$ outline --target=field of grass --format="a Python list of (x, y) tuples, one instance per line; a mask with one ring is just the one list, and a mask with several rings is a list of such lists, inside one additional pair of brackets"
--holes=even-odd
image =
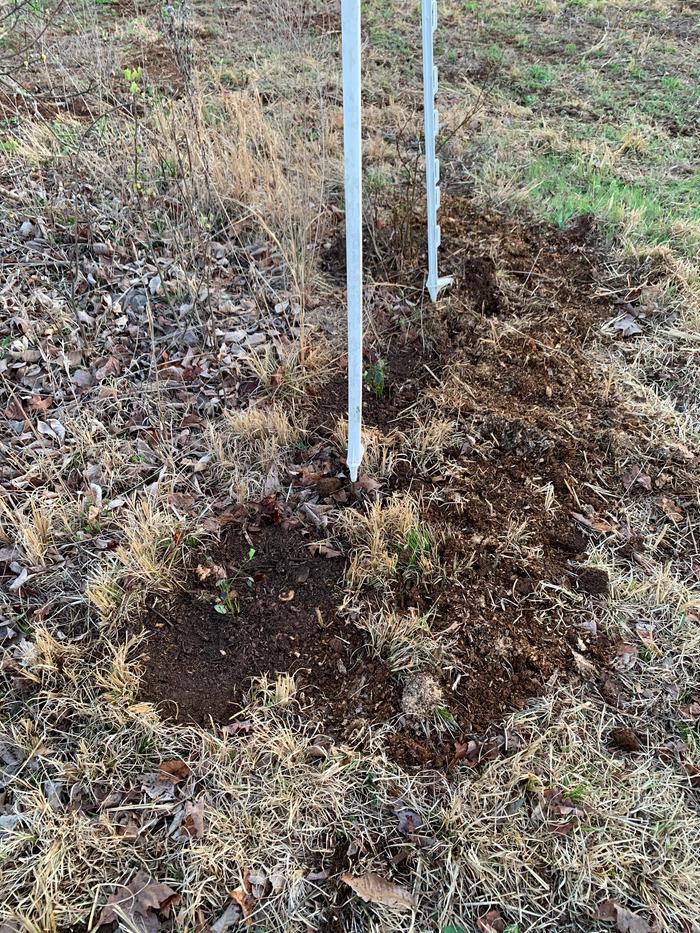
[[(303, 931), (485, 933), (696, 933), (700, 928), (700, 262), (700, 9), (694, 0), (439, 0), (440, 138), (444, 202), (442, 268), (458, 280), (434, 310), (422, 296), (420, 15), (415, 1), (366, 0), (363, 8), (368, 448), (359, 487), (351, 490), (343, 473), (344, 349), (342, 122), (339, 6), (326, 0), (158, 3), (145, 0), (7, 0), (0, 16), (0, 933)], [(203, 678), (183, 661), (174, 703), (226, 691), (227, 652), (238, 653), (260, 554), (257, 533), (276, 524), (305, 536), (315, 560), (338, 566), (337, 581), (311, 604), (317, 642), (330, 646), (337, 629), (360, 669), (357, 696), (341, 659), (327, 704), (294, 673), (254, 668), (230, 717), (189, 721), (158, 704), (152, 630), (173, 627), (176, 607), (207, 607), (234, 633)], [(332, 574), (313, 571), (277, 597), (284, 606)], [(584, 552), (549, 543), (574, 524), (586, 534)], [(223, 557), (245, 513), (247, 538), (231, 562)], [(571, 582), (591, 570), (607, 581), (597, 592)], [(369, 705), (362, 669), (381, 672)]]

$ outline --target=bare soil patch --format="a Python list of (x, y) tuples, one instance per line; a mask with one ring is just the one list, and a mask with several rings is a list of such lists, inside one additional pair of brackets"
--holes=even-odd
[(165, 605), (154, 605), (147, 620), (149, 657), (142, 685), (142, 696), (161, 705), (163, 711), (180, 721), (208, 725), (213, 720), (221, 725), (236, 715), (244, 701), (254, 675), (295, 673), (299, 687), (298, 700), (313, 704), (315, 714), (335, 733), (359, 718), (375, 721), (391, 716), (396, 692), (381, 661), (366, 658), (361, 631), (336, 613), (342, 596), (344, 562), (340, 555), (329, 556), (315, 548), (313, 536), (297, 520), (275, 521), (282, 511), (270, 508), (241, 517), (241, 523), (226, 534), (219, 550), (195, 563), (186, 590)]
[[(406, 454), (377, 492), (421, 494), (422, 521), (437, 546), (442, 567), (454, 570), (435, 579), (399, 578), (393, 594), (396, 611), (429, 612), (431, 630), (451, 643), (450, 665), (430, 672), (439, 682), (454, 727), (441, 739), (429, 738), (402, 716), (402, 682), (370, 655), (366, 634), (339, 615), (344, 561), (312, 553), (313, 534), (295, 512), (302, 501), (340, 508), (365, 508), (367, 492), (350, 482), (332, 430), (345, 405), (345, 373), (340, 370), (315, 403), (316, 441), (290, 467), (291, 490), (284, 506), (266, 501), (251, 523), (228, 533), (214, 561), (226, 576), (252, 576), (257, 582), (237, 587), (236, 613), (224, 616), (215, 610), (216, 590), (209, 581), (175, 597), (170, 609), (155, 607), (147, 623), (150, 632), (144, 696), (177, 707), (178, 717), (223, 722), (235, 714), (255, 675), (297, 672), (315, 714), (333, 734), (349, 734), (360, 720), (396, 721), (392, 752), (401, 763), (448, 765), (460, 735), (482, 732), (508, 711), (522, 707), (559, 678), (576, 678), (575, 651), (602, 671), (607, 667), (605, 642), (592, 640), (569, 609), (567, 593), (604, 599), (608, 589), (605, 572), (584, 567), (586, 520), (606, 508), (600, 490), (615, 477), (615, 456), (619, 437), (636, 426), (607, 392), (592, 356), (592, 334), (611, 309), (598, 295), (600, 259), (584, 225), (567, 233), (499, 215), (479, 215), (465, 199), (449, 202), (443, 224), (453, 254), (444, 263), (459, 273), (452, 294), (422, 328), (406, 313), (377, 304), (372, 313), (381, 337), (367, 350), (368, 367), (381, 358), (386, 385), (381, 393), (365, 392), (366, 425), (410, 437), (418, 406), (433, 419), (453, 419), (460, 428), (441, 453), (441, 465), (425, 467)], [(548, 486), (558, 506), (548, 506)]]

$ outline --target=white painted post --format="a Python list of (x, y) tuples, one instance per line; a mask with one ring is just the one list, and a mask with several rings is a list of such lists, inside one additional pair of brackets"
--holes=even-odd
[(364, 451), (361, 438), (362, 424), (363, 322), (362, 318), (363, 288), (362, 259), (362, 151), (361, 126), (361, 0), (342, 0), (343, 117), (344, 121), (344, 166), (346, 233), (348, 355), (348, 442), (347, 461), (351, 480), (355, 483)]
[(428, 265), (427, 289), (434, 304), (440, 290), (452, 283), (452, 277), (438, 277), (438, 249), (440, 245), (440, 228), (437, 222), (437, 213), (440, 206), (439, 163), (436, 157), (436, 138), (439, 131), (439, 120), (435, 102), (438, 85), (437, 69), (433, 59), (433, 38), (437, 23), (437, 0), (421, 0), (424, 103), (424, 120), (427, 208)]

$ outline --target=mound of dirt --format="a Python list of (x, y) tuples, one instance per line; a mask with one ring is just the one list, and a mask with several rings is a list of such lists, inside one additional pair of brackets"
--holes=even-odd
[[(459, 424), (460, 436), (448, 441), (427, 467), (405, 450), (392, 475), (377, 483), (351, 485), (333, 431), (345, 408), (345, 373), (340, 370), (314, 402), (318, 435), (290, 468), (291, 485), (285, 521), (260, 520), (228, 533), (218, 554), (193, 573), (190, 587), (167, 607), (155, 606), (147, 621), (149, 659), (142, 694), (167, 706), (181, 719), (224, 722), (238, 711), (255, 676), (295, 671), (315, 715), (334, 735), (348, 735), (361, 720), (399, 723), (391, 748), (401, 764), (449, 763), (455, 735), (481, 732), (507, 712), (522, 707), (560, 677), (576, 678), (574, 659), (583, 652), (594, 667), (605, 668), (606, 646), (577, 626), (566, 593), (606, 598), (606, 574), (582, 566), (586, 544), (580, 518), (606, 510), (603, 488), (615, 472), (615, 453), (621, 436), (637, 427), (618, 400), (611, 398), (591, 352), (596, 327), (612, 313), (599, 291), (600, 259), (583, 226), (567, 232), (476, 212), (469, 201), (450, 201), (445, 210), (442, 242), (453, 247), (443, 266), (458, 275), (452, 293), (419, 325), (410, 308), (388, 307), (379, 289), (371, 313), (379, 337), (367, 352), (368, 372), (381, 371), (380, 389), (364, 393), (365, 424), (396, 438), (399, 450), (415, 426), (417, 416)], [(449, 574), (397, 582), (393, 597), (396, 611), (428, 612), (433, 633), (450, 644), (451, 664), (431, 672), (451, 723), (445, 741), (433, 741), (404, 714), (401, 698), (406, 686), (370, 653), (366, 634), (339, 615), (344, 562), (308, 548), (313, 539), (299, 518), (306, 504), (320, 503), (339, 508), (363, 508), (367, 494), (420, 493), (424, 523)]]

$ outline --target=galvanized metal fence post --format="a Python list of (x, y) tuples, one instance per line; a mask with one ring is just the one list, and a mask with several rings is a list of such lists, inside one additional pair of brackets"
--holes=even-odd
[(436, 302), (439, 291), (453, 281), (451, 277), (438, 277), (438, 249), (440, 245), (441, 234), (437, 219), (437, 213), (440, 206), (439, 162), (436, 156), (436, 140), (439, 129), (439, 121), (436, 103), (438, 84), (437, 68), (434, 64), (433, 47), (434, 34), (437, 24), (437, 0), (421, 0), (424, 101), (424, 121), (427, 210), (428, 265), (427, 288), (432, 302)]
[(347, 462), (352, 482), (356, 481), (363, 454), (362, 437), (363, 311), (362, 236), (362, 152), (361, 127), (361, 0), (342, 0), (341, 12), (342, 28), (344, 146), (344, 168), (346, 231), (348, 358), (348, 441)]

